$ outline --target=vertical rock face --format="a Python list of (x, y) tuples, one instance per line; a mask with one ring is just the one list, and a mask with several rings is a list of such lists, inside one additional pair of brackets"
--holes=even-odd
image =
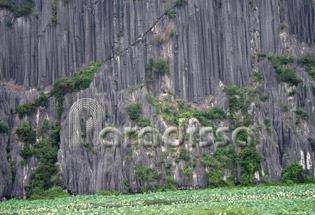
[[(278, 55), (287, 53), (297, 58), (307, 53), (315, 53), (315, 2), (311, 0), (273, 0), (265, 1), (243, 0), (189, 0), (184, 6), (175, 7), (175, 0), (169, 1), (156, 0), (128, 1), (113, 0), (109, 1), (94, 0), (80, 1), (57, 1), (57, 25), (51, 21), (53, 0), (42, 1), (34, 0), (33, 14), (14, 19), (11, 11), (0, 8), (0, 80), (0, 121), (9, 127), (10, 133), (0, 133), (0, 197), (11, 197), (22, 198), (25, 193), (23, 186), (30, 183), (31, 173), (36, 167), (37, 161), (33, 156), (26, 165), (21, 165), (20, 152), (24, 144), (17, 139), (14, 129), (25, 121), (29, 122), (34, 129), (40, 127), (44, 119), (57, 120), (57, 111), (54, 97), (49, 98), (49, 108), (40, 108), (32, 115), (19, 119), (14, 109), (17, 105), (32, 101), (39, 95), (39, 91), (48, 92), (56, 80), (71, 76), (92, 61), (104, 63), (87, 90), (65, 96), (63, 113), (61, 117), (61, 140), (57, 164), (60, 170), (62, 187), (74, 193), (91, 194), (104, 189), (126, 191), (126, 178), (133, 192), (141, 191), (142, 182), (136, 178), (134, 168), (136, 164), (147, 167), (156, 167), (166, 149), (162, 146), (153, 151), (143, 147), (133, 151), (130, 147), (104, 147), (99, 140), (99, 131), (112, 124), (123, 133), (124, 128), (135, 126), (126, 113), (124, 108), (129, 104), (137, 102), (143, 104), (144, 115), (162, 134), (168, 126), (161, 116), (154, 116), (154, 108), (146, 101), (146, 95), (150, 92), (155, 96), (168, 95), (172, 92), (198, 109), (213, 106), (221, 106), (227, 111), (228, 105), (223, 86), (233, 84), (242, 88), (248, 86), (254, 71), (261, 71), (262, 79), (259, 95), (270, 95), (266, 102), (251, 103), (248, 112), (253, 115), (253, 128), (262, 125), (263, 129), (259, 133), (259, 144), (255, 147), (264, 159), (261, 164), (262, 172), (267, 180), (280, 180), (282, 168), (295, 160), (303, 165), (306, 173), (314, 176), (314, 153), (307, 139), (311, 138), (315, 139), (315, 95), (314, 80), (309, 76), (304, 67), (297, 66), (297, 76), (303, 80), (296, 88), (299, 93), (293, 97), (288, 97), (288, 92), (296, 87), (277, 81), (273, 67), (267, 59), (258, 57), (258, 53), (274, 54)], [(100, 123), (87, 136), (96, 154), (82, 146), (72, 147), (69, 142), (69, 122), (69, 112), (72, 105), (81, 98), (91, 98), (98, 102), (104, 114)], [(158, 73), (153, 73), (153, 81), (149, 88), (145, 86), (146, 66), (151, 57), (155, 59), (166, 59), (169, 64), (169, 74), (163, 76)], [(171, 157), (166, 157), (167, 162), (173, 163), (172, 174), (177, 181), (179, 188), (189, 186), (189, 180), (183, 172), (184, 166), (183, 162), (175, 163)], [(203, 188), (208, 186), (204, 167), (199, 163), (192, 173), (192, 184), (194, 188)], [(295, 125), (295, 117), (294, 110), (304, 110), (309, 117), (293, 128), (289, 125)], [(185, 145), (193, 156), (200, 155), (207, 149)], [(264, 124), (264, 119), (270, 119), (271, 134), (268, 133)], [(176, 11), (176, 16), (172, 18), (166, 12), (172, 8)], [(290, 107), (288, 112), (281, 111), (281, 104), (286, 104)], [(20, 8), (23, 1), (14, 0), (15, 7)], [(228, 122), (222, 122), (217, 126), (229, 126)], [(105, 122), (105, 111), (111, 115)], [(11, 27), (7, 23), (8, 19), (13, 21)], [(125, 159), (130, 153), (133, 159)], [(280, 25), (288, 29), (281, 30)], [(164, 168), (161, 172), (166, 175)]]

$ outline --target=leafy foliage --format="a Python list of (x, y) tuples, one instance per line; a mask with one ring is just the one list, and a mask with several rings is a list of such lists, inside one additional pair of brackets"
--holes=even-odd
[(315, 153), (315, 140), (311, 138), (308, 138), (309, 144), (310, 142), (311, 147)]
[(1, 123), (0, 124), (0, 133), (7, 133), (9, 131), (9, 127)]
[(274, 55), (272, 55), (268, 57), (268, 59), (271, 63), (274, 69), (275, 69), (275, 73), (278, 80), (289, 84), (292, 85), (298, 85), (298, 84), (303, 81), (297, 77), (294, 69), (288, 65), (290, 65), (293, 64), (295, 60), (293, 56), (283, 55), (278, 56)]
[(238, 163), (241, 167), (241, 185), (246, 186), (252, 185), (253, 183), (253, 179), (254, 173), (261, 170), (260, 164), (261, 162), (261, 158), (256, 149), (257, 148), (251, 147), (245, 147), (245, 148), (241, 150), (238, 156), (237, 161)]
[(42, 92), (41, 92), (39, 97), (35, 99), (36, 100), (32, 103), (27, 103), (19, 105), (16, 107), (16, 111), (18, 114), (19, 118), (23, 118), (26, 115), (30, 115), (39, 107), (48, 107), (48, 99), (47, 95)]
[(183, 160), (187, 162), (189, 162), (191, 159), (190, 153), (189, 152), (186, 148), (182, 147), (180, 148), (180, 152), (179, 156), (175, 159), (176, 164), (177, 163), (181, 160)]
[(153, 71), (159, 73), (163, 74), (167, 74), (169, 71), (169, 67), (167, 61), (163, 59), (158, 59), (154, 62), (153, 67)]
[(135, 177), (144, 181), (145, 183), (145, 184), (142, 188), (142, 192), (153, 191), (156, 189), (151, 183), (154, 180), (159, 180), (162, 178), (162, 174), (158, 173), (154, 170), (151, 168), (147, 168), (137, 165), (135, 167)]
[(296, 125), (299, 125), (302, 119), (303, 120), (307, 120), (308, 118), (308, 117), (307, 113), (301, 110), (296, 110), (294, 111), (296, 115)]
[(262, 95), (261, 94), (260, 99), (262, 102), (266, 102), (268, 100), (269, 96), (270, 95)]
[(87, 89), (94, 78), (94, 74), (98, 71), (98, 68), (103, 64), (101, 63), (96, 63), (92, 62), (90, 62), (88, 67), (80, 71), (75, 73), (72, 77), (68, 78), (60, 79), (54, 82), (53, 88), (51, 92), (50, 91), (50, 95), (54, 96), (58, 103), (58, 118), (60, 118), (63, 110), (63, 104), (64, 96), (69, 93), (78, 92), (81, 90)]
[(64, 192), (60, 186), (56, 186), (56, 187), (51, 188), (47, 190), (34, 190), (34, 194), (28, 199), (30, 200), (47, 199), (63, 198), (66, 197), (70, 197), (70, 194)]
[(150, 126), (151, 124), (150, 120), (146, 118), (143, 117), (143, 113), (142, 106), (138, 104), (135, 103), (133, 104), (128, 105), (125, 109), (131, 120), (135, 121), (138, 126), (143, 127)]
[(27, 16), (31, 14), (33, 9), (33, 1), (31, 0), (25, 0), (24, 3), (23, 7), (20, 9), (16, 9), (14, 6), (11, 2), (12, 1), (1, 1), (0, 4), (0, 8), (4, 8), (10, 10), (13, 14), (15, 18), (17, 18), (23, 16)]
[(285, 169), (281, 172), (282, 178), (282, 183), (286, 184), (299, 183), (303, 183), (304, 181), (303, 169), (302, 165), (297, 162), (294, 162), (290, 164), (287, 169)]
[(54, 26), (56, 26), (58, 22), (57, 17), (58, 1), (59, 0), (54, 0), (52, 4), (51, 3), (52, 8), (51, 11), (52, 9), (51, 14), (51, 20)]
[(298, 62), (301, 64), (302, 64), (306, 65), (306, 69), (309, 74), (313, 79), (314, 81), (315, 79), (315, 71), (314, 67), (315, 63), (315, 55), (308, 54), (300, 58)]
[(299, 93), (298, 92), (296, 89), (292, 89), (289, 93), (288, 96), (293, 96)]
[(138, 104), (131, 104), (129, 105), (125, 108), (125, 109), (127, 113), (128, 114), (130, 119), (134, 121), (138, 120), (143, 114), (142, 106)]
[(21, 141), (25, 143), (34, 144), (36, 141), (36, 133), (32, 128), (31, 126), (26, 124), (27, 123), (23, 123), (22, 125), (17, 127), (16, 129), (16, 133), (20, 141)]
[(187, 4), (187, 0), (176, 0), (175, 5), (178, 7), (185, 6), (183, 5)]

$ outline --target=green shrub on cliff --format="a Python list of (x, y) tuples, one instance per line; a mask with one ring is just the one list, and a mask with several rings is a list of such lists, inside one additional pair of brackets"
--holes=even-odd
[(0, 133), (7, 133), (9, 131), (9, 127), (1, 123), (0, 124)]
[(27, 123), (23, 123), (22, 125), (17, 127), (16, 129), (16, 133), (20, 141), (23, 141), (21, 142), (32, 144), (36, 142), (36, 133), (32, 128), (31, 126), (26, 124)]

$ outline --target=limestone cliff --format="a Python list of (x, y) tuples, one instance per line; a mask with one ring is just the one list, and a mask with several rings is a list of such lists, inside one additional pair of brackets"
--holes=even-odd
[[(262, 174), (268, 180), (280, 180), (282, 169), (295, 160), (300, 162), (309, 175), (315, 176), (315, 161), (314, 152), (308, 140), (315, 137), (315, 82), (307, 72), (304, 66), (294, 62), (296, 74), (302, 81), (296, 86), (279, 81), (275, 74), (275, 69), (267, 58), (263, 56), (288, 54), (298, 59), (308, 53), (315, 53), (315, 0), (188, 0), (187, 4), (176, 6), (176, 0), (79, 0), (49, 0), (45, 1), (33, 0), (33, 9), (30, 15), (15, 17), (13, 11), (6, 8), (0, 8), (0, 122), (9, 127), (9, 132), (0, 133), (0, 197), (12, 197), (21, 198), (27, 194), (23, 187), (31, 183), (31, 174), (36, 168), (38, 160), (33, 156), (22, 166), (20, 152), (25, 144), (18, 139), (15, 131), (24, 121), (29, 122), (34, 129), (39, 129), (45, 119), (56, 122), (58, 118), (55, 98), (50, 96), (48, 108), (40, 107), (34, 113), (19, 119), (15, 109), (17, 105), (27, 102), (33, 102), (40, 92), (49, 92), (56, 80), (69, 77), (87, 66), (90, 61), (103, 63), (88, 89), (66, 95), (63, 104), (64, 108), (61, 117), (60, 143), (57, 163), (62, 187), (72, 193), (91, 194), (103, 190), (111, 190), (139, 192), (144, 183), (135, 176), (135, 165), (156, 169), (167, 148), (162, 146), (154, 150), (142, 147), (134, 150), (130, 147), (102, 147), (98, 142), (98, 133), (101, 128), (112, 125), (122, 132), (124, 127), (136, 127), (125, 111), (126, 106), (133, 103), (141, 103), (143, 107), (144, 117), (149, 118), (152, 125), (162, 133), (170, 125), (159, 115), (154, 114), (155, 109), (146, 99), (147, 94), (176, 103), (175, 95), (200, 110), (214, 106), (222, 107), (228, 114), (229, 106), (224, 87), (232, 84), (242, 88), (252, 87), (258, 90), (245, 115), (252, 114), (252, 122), (249, 127), (257, 130), (258, 140), (256, 147), (260, 155), (264, 158), (261, 163)], [(94, 98), (110, 117), (102, 120), (100, 128), (88, 137), (96, 153), (84, 147), (72, 148), (69, 144), (69, 112), (72, 105), (81, 98)], [(184, 174), (185, 162), (174, 162), (173, 156), (166, 156), (165, 161), (172, 164), (171, 174), (177, 181), (177, 188), (203, 188), (207, 186), (205, 168), (198, 159), (207, 149), (185, 145), (197, 163), (191, 170), (191, 178)], [(152, 73), (152, 82), (147, 83), (148, 73), (147, 65), (150, 59), (165, 59), (169, 66), (169, 73), (164, 75), (156, 72)], [(309, 116), (296, 124), (297, 117), (296, 110), (302, 110)], [(15, 8), (22, 8), (26, 0), (11, 0)], [(263, 76), (260, 84), (252, 82), (254, 73), (259, 73)], [(227, 119), (216, 123), (217, 127), (231, 125)], [(167, 168), (162, 166), (160, 171), (164, 178), (167, 174)], [(298, 93), (292, 96), (287, 96), (292, 89), (296, 89)], [(288, 105), (288, 110), (283, 112), (282, 105)], [(260, 175), (254, 175), (257, 181), (262, 180)], [(262, 102), (262, 95), (270, 95)], [(239, 180), (239, 176), (235, 175), (235, 181)], [(225, 171), (226, 177), (231, 173)], [(127, 180), (130, 187), (125, 186)], [(260, 124), (261, 130), (256, 129)]]

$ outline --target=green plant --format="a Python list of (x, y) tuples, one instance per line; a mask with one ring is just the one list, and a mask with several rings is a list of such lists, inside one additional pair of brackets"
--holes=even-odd
[(13, 11), (15, 9), (13, 5), (10, 1), (1, 1), (0, 4), (0, 8), (9, 9), (7, 10)]
[(306, 65), (315, 64), (315, 56), (310, 54), (306, 54), (305, 56), (301, 57), (298, 61), (298, 63)]
[(170, 9), (170, 11), (169, 9), (167, 13), (169, 17), (170, 18), (174, 18), (176, 15), (176, 11), (174, 9)]
[(192, 173), (192, 172), (187, 164), (186, 166), (185, 164), (184, 169), (184, 175), (186, 175), (189, 179), (191, 177)]
[(218, 187), (222, 187), (227, 185), (228, 184), (224, 181), (223, 176), (222, 168), (217, 160), (213, 157), (209, 155), (206, 155), (201, 162), (202, 162), (203, 165), (209, 169), (206, 172), (206, 174), (208, 178), (208, 183), (210, 188)]
[(315, 63), (315, 55), (308, 54), (302, 57), (297, 61), (301, 64), (302, 64), (306, 65), (306, 69), (308, 73), (313, 79), (314, 81), (315, 79), (315, 71), (314, 67)]
[(274, 55), (270, 55), (272, 56), (268, 56), (268, 59), (271, 63), (274, 69), (275, 69), (275, 73), (278, 80), (289, 84), (292, 85), (298, 85), (302, 80), (296, 77), (295, 69), (291, 68), (289, 65), (293, 64), (295, 60), (293, 56), (283, 55), (278, 56)]
[(282, 22), (279, 24), (279, 27), (282, 32), (283, 31), (288, 29), (288, 25), (286, 23)]
[(35, 189), (34, 188), (33, 193), (30, 197), (29, 200), (47, 199), (52, 199), (59, 198), (70, 197), (70, 194), (64, 192), (60, 186), (56, 186), (56, 187), (49, 188), (48, 190)]
[(299, 183), (303, 183), (304, 181), (303, 169), (302, 165), (297, 162), (293, 162), (285, 169), (281, 172), (282, 178), (282, 183), (286, 184)]
[(169, 35), (170, 37), (174, 37), (176, 34), (177, 33), (175, 29), (171, 29), (173, 30), (170, 30)]
[(126, 188), (127, 192), (127, 193), (131, 193), (132, 191), (129, 181), (126, 177), (124, 180), (124, 184)]
[(280, 104), (281, 106), (282, 111), (287, 112), (289, 109), (288, 105), (282, 103)]
[(0, 124), (0, 133), (8, 133), (9, 129), (9, 127), (1, 123)]
[(160, 180), (162, 176), (162, 174), (160, 174), (155, 171), (151, 168), (147, 168), (137, 165), (135, 167), (135, 177), (144, 181), (146, 186), (142, 187), (142, 192), (153, 191), (156, 189), (151, 185), (152, 180)]
[(149, 119), (147, 118), (145, 118), (141, 117), (136, 120), (136, 125), (140, 127), (144, 127), (151, 126), (151, 123)]
[(27, 143), (20, 152), (21, 153), (19, 153), (24, 160), (25, 162), (30, 158), (33, 156), (34, 152)]
[(20, 141), (21, 141), (25, 143), (34, 144), (36, 141), (36, 133), (32, 128), (31, 126), (26, 124), (27, 123), (23, 123), (22, 125), (17, 127), (16, 129), (16, 133)]
[(264, 121), (264, 123), (266, 127), (268, 134), (271, 135), (272, 134), (270, 126), (271, 126), (271, 123), (269, 119), (265, 118)]
[(296, 89), (292, 89), (288, 94), (289, 98), (291, 96), (293, 96), (299, 93), (298, 92)]
[(257, 72), (254, 71), (253, 74), (254, 80), (260, 83), (262, 80), (262, 75), (260, 70)]
[(138, 132), (134, 130), (128, 130), (126, 133), (127, 137), (130, 139), (134, 139), (134, 140), (138, 138)]
[(310, 142), (311, 147), (315, 153), (315, 139), (309, 138), (308, 137), (309, 144)]
[(12, 13), (13, 11), (13, 16), (16, 18), (23, 16), (27, 16), (32, 13), (33, 7), (33, 1), (31, 0), (25, 0), (22, 8), (20, 9), (16, 9), (13, 4), (9, 1), (1, 1), (0, 4), (0, 8), (4, 8), (10, 10)]
[(142, 106), (138, 104), (135, 103), (133, 104), (128, 105), (125, 109), (127, 113), (128, 114), (130, 119), (134, 121), (138, 120), (142, 115), (143, 113)]
[(175, 158), (175, 162), (177, 163), (181, 160), (183, 160), (187, 162), (190, 162), (191, 161), (191, 157), (189, 152), (186, 148), (182, 147), (180, 149), (180, 153), (178, 157)]
[(263, 58), (267, 57), (267, 54), (265, 53), (260, 52), (259, 54), (258, 52), (258, 57)]
[(58, 118), (59, 120), (63, 111), (63, 104), (64, 96), (69, 93), (78, 92), (81, 90), (87, 89), (94, 78), (94, 75), (98, 70), (102, 63), (94, 63), (92, 60), (89, 64), (89, 66), (84, 69), (80, 71), (75, 73), (72, 77), (68, 78), (60, 79), (54, 82), (53, 87), (53, 88), (50, 93), (51, 96), (55, 96), (55, 98), (58, 104), (57, 113), (58, 111)]
[(266, 102), (268, 100), (269, 96), (270, 95), (262, 95), (261, 94), (260, 99), (262, 102)]
[(51, 20), (53, 24), (53, 26), (56, 26), (58, 22), (57, 16), (58, 4), (58, 0), (54, 0), (51, 5), (52, 9), (51, 10)]
[(238, 163), (241, 167), (241, 185), (246, 186), (252, 185), (253, 183), (253, 179), (254, 173), (261, 170), (260, 164), (261, 162), (261, 158), (256, 149), (257, 148), (251, 147), (245, 147), (245, 148), (241, 150), (237, 158), (237, 161)]
[(6, 23), (7, 26), (10, 27), (13, 25), (12, 21), (10, 20), (9, 19)]
[(175, 5), (178, 7), (185, 6), (183, 5), (187, 4), (187, 0), (176, 0)]
[(163, 59), (158, 59), (154, 62), (153, 67), (153, 71), (159, 73), (163, 74), (167, 74), (169, 71), (169, 67), (167, 61)]
[(26, 115), (31, 115), (37, 108), (41, 106), (44, 107), (48, 107), (48, 99), (47, 95), (42, 92), (41, 92), (39, 97), (35, 99), (36, 100), (32, 103), (27, 103), (19, 105), (16, 107), (16, 111), (18, 114), (19, 118), (23, 118)]

